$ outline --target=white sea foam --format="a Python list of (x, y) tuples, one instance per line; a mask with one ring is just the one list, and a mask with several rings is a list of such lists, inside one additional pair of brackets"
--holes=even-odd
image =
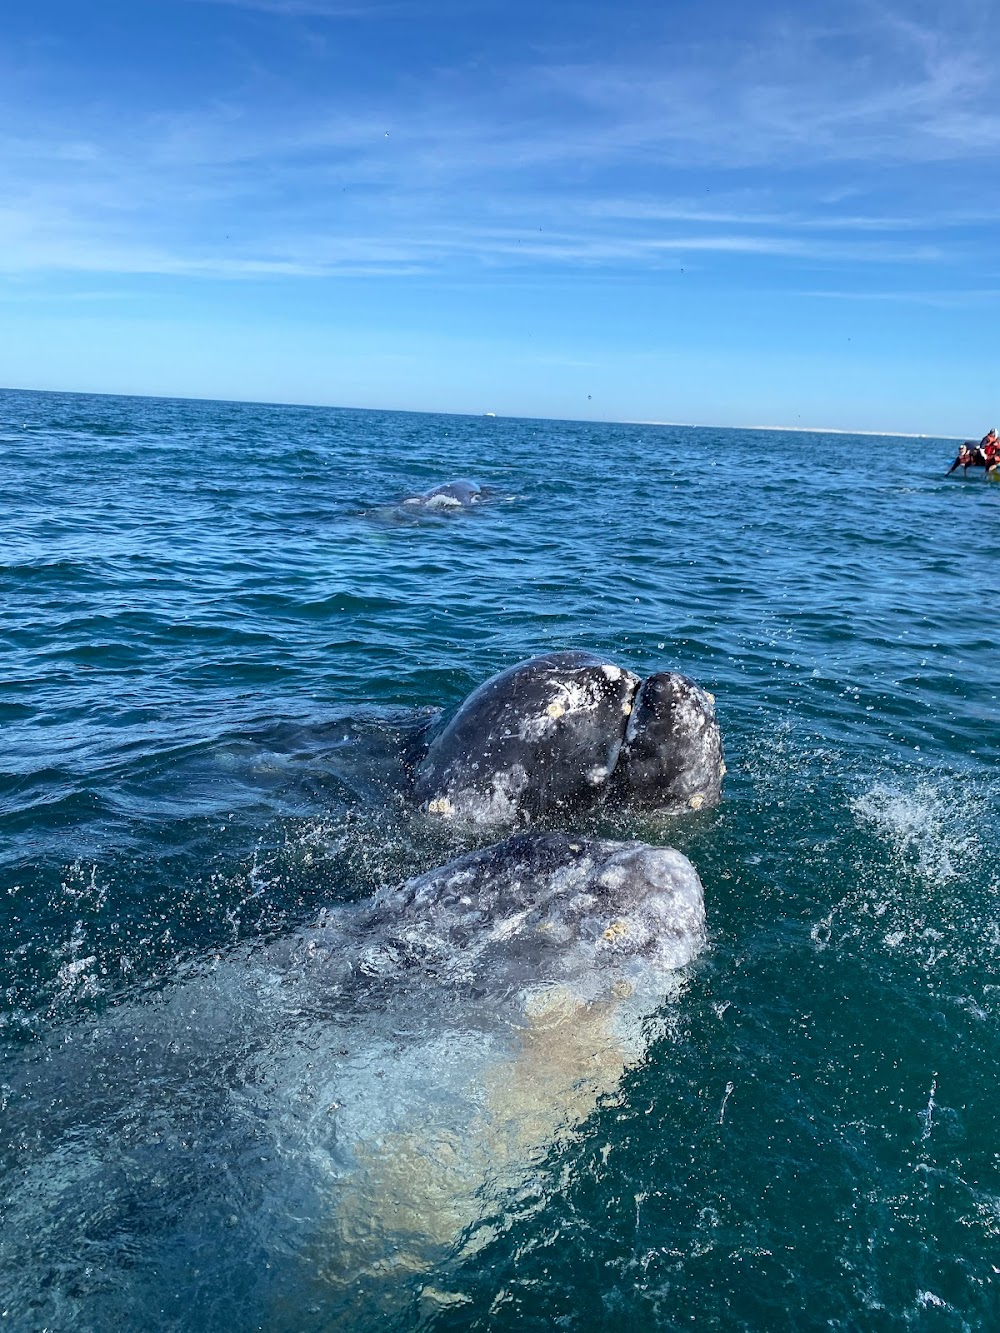
[[(990, 826), (991, 792), (962, 776), (931, 778), (920, 774), (909, 784), (904, 778), (870, 780), (847, 804), (860, 832), (874, 836), (876, 850), (868, 837), (860, 844), (848, 843), (847, 854), (856, 862), (854, 886), (813, 925), (811, 935), (815, 948), (842, 947), (850, 940), (894, 954), (906, 954), (927, 970), (946, 968), (954, 974), (978, 973), (984, 962), (1000, 958), (1000, 929), (996, 909), (1000, 886), (994, 846), (986, 844), (982, 830)], [(954, 1000), (973, 1013), (985, 1013), (980, 1000), (958, 995)]]
[(849, 803), (858, 820), (870, 827), (886, 841), (896, 856), (913, 865), (921, 877), (942, 884), (958, 877), (980, 849), (979, 839), (970, 826), (970, 793), (958, 787), (948, 790), (930, 781), (920, 781), (911, 789), (880, 781)]

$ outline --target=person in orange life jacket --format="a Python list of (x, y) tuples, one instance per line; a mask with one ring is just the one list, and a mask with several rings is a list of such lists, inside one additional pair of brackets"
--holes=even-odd
[(971, 442), (966, 441), (960, 444), (957, 455), (947, 475), (949, 475), (961, 466), (967, 474), (968, 467), (972, 465), (977, 461), (978, 449), (971, 446)]

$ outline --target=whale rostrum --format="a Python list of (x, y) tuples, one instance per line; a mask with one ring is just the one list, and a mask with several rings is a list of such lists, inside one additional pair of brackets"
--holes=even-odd
[(607, 801), (667, 813), (711, 807), (719, 802), (725, 766), (713, 697), (679, 672), (658, 672), (644, 680), (631, 671), (586, 652), (558, 652), (532, 658), (494, 676), (473, 692), (436, 734), (415, 770), (414, 797), (430, 816), (486, 826), (516, 825), (550, 813), (572, 813), (593, 809)]

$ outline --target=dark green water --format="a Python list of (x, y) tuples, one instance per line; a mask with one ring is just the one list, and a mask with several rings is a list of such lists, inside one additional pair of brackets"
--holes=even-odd
[[(952, 453), (946, 442), (487, 419), (0, 392), (4, 481), (0, 589), (0, 1326), (21, 1330), (431, 1328), (962, 1330), (1000, 1327), (1000, 911), (998, 636), (993, 553), (1000, 544), (1000, 486), (942, 477)], [(668, 823), (592, 820), (580, 829), (672, 843), (692, 858), (705, 884), (710, 937), (645, 1057), (572, 1133), (558, 1136), (501, 1204), (501, 1222), (476, 1250), (456, 1248), (432, 1274), (395, 1274), (392, 1315), (359, 1290), (347, 1321), (309, 1269), (318, 1241), (303, 1221), (312, 1159), (289, 1161), (273, 1150), (289, 1089), (259, 1055), (275, 1043), (264, 1012), (229, 1041), (223, 988), (212, 1016), (217, 1077), (178, 1082), (144, 1056), (218, 961), (230, 978), (320, 911), (445, 860), (462, 844), (410, 815), (400, 796), (399, 752), (430, 709), (450, 706), (490, 674), (538, 651), (590, 647), (640, 671), (677, 667), (716, 693), (730, 770), (721, 808)], [(390, 507), (403, 495), (463, 475), (497, 488), (473, 513), (413, 518)]]

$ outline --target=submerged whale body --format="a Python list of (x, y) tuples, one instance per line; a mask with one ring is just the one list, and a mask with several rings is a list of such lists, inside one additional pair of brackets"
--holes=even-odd
[(414, 795), (421, 807), (432, 816), (488, 826), (522, 823), (543, 814), (594, 809), (606, 800), (666, 812), (708, 807), (719, 803), (724, 768), (721, 737), (712, 696), (678, 673), (660, 672), (642, 681), (636, 674), (587, 652), (565, 652), (542, 655), (497, 674), (472, 693), (432, 740), (415, 768)]
[[(0, 1120), (0, 1152), (13, 1164), (11, 1193), (1, 1200), (0, 1275), (11, 1317), (50, 1327), (177, 1327), (203, 1306), (229, 1328), (378, 1328), (386, 1314), (441, 1283), (434, 1266), (476, 1250), (501, 1226), (515, 1194), (556, 1143), (580, 1124), (665, 1029), (654, 1020), (704, 941), (703, 889), (691, 862), (671, 848), (524, 833), (441, 866), (365, 901), (333, 908), (289, 940), (210, 962), (203, 973), (52, 1041), (5, 1072), (5, 1115)], [(38, 1290), (38, 1264), (49, 1264), (52, 1281)]]
[(295, 1088), (304, 1076), (312, 1096), (295, 1098), (305, 1113), (280, 1139), (280, 1150), (295, 1156), (304, 1142), (328, 1185), (328, 1210), (308, 1248), (307, 1264), (320, 1286), (393, 1303), (397, 1283), (478, 1248), (492, 1236), (529, 1170), (593, 1111), (664, 1029), (651, 1020), (678, 985), (678, 971), (691, 962), (705, 942), (703, 885), (689, 860), (673, 848), (533, 832), (472, 852), (377, 895), (349, 924), (352, 978), (345, 976), (345, 934), (339, 912), (297, 940), (292, 961), (305, 966), (324, 995), (331, 980), (341, 977), (363, 1041), (347, 1041), (349, 1025), (338, 1030), (339, 1056), (324, 1067), (313, 1041), (285, 1078)]

